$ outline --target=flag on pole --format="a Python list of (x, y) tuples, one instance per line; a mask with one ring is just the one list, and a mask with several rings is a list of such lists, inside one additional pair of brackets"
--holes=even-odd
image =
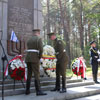
[(11, 35), (11, 39), (10, 40), (14, 42), (18, 42), (18, 39), (14, 31), (12, 29)]

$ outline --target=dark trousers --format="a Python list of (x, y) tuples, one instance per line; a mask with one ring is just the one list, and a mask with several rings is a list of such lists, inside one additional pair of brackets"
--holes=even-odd
[(65, 89), (66, 87), (66, 68), (67, 64), (65, 63), (57, 63), (56, 66), (56, 87), (55, 88), (59, 90), (60, 90), (60, 75), (62, 78), (62, 89)]
[(34, 72), (34, 78), (37, 80), (39, 80), (40, 75), (39, 68), (39, 63), (29, 63), (31, 62), (27, 63), (27, 69), (28, 67), (27, 72), (28, 72), (27, 75), (27, 79), (30, 80), (31, 80), (32, 75)]
[(97, 81), (98, 68), (98, 63), (92, 63), (92, 68), (93, 80), (96, 81)]
[(26, 91), (29, 91), (30, 89), (31, 80), (32, 76), (32, 73), (34, 73), (35, 83), (36, 92), (40, 90), (40, 81), (39, 77), (40, 77), (39, 67), (39, 63), (34, 63), (28, 62), (27, 65), (27, 78), (26, 87)]

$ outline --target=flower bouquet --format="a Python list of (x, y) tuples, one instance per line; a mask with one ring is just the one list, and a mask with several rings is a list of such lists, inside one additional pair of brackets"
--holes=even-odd
[(45, 47), (44, 45), (43, 52), (43, 56), (41, 60), (42, 64), (42, 68), (43, 67), (46, 74), (50, 77), (54, 77), (55, 76), (56, 62), (55, 52), (54, 48), (48, 45), (46, 45)]
[(82, 78), (83, 78), (87, 77), (85, 76), (86, 74), (85, 75), (86, 71), (86, 67), (85, 62), (83, 58), (84, 57), (80, 57), (75, 59), (72, 61), (71, 67), (72, 65), (72, 70), (75, 75), (80, 76), (80, 74)]
[(6, 68), (5, 75), (7, 73), (7, 69), (8, 69), (8, 73), (12, 79), (17, 80), (18, 80), (18, 81), (23, 79), (26, 80), (25, 77), (26, 79), (25, 74), (26, 69), (25, 71), (25, 69), (26, 65), (22, 59), (22, 56), (20, 55), (18, 56), (17, 56), (10, 61), (9, 62), (9, 63)]

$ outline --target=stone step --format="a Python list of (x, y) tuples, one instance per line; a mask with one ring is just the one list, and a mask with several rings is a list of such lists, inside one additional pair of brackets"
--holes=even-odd
[(100, 94), (96, 94), (98, 95), (95, 95), (84, 97), (76, 99), (72, 99), (75, 100), (100, 100)]
[[(56, 100), (71, 100), (80, 98), (94, 95), (100, 94), (100, 84), (96, 84), (94, 85), (85, 86), (79, 87), (69, 88), (68, 90), (68, 94), (70, 95), (66, 95), (62, 97), (61, 97), (61, 95), (59, 99), (56, 98)], [(64, 99), (65, 97), (67, 99)], [(62, 99), (60, 98), (64, 98)]]
[[(19, 88), (18, 84), (15, 90), (11, 89), (7, 90), (5, 90), (5, 96), (19, 95), (24, 94), (25, 93), (25, 89), (22, 87)], [(95, 83), (93, 82), (80, 82), (78, 83), (73, 83), (67, 84), (67, 88), (77, 87), (89, 85), (93, 85)], [(40, 87), (43, 89), (41, 90), (48, 91), (54, 88), (55, 85), (46, 85), (48, 86), (44, 86)], [(35, 92), (35, 87), (31, 87), (31, 91), (32, 93)], [(0, 97), (1, 95), (1, 90), (0, 92)]]
[[(55, 83), (55, 81), (53, 80), (49, 81), (43, 81), (41, 82), (41, 86), (45, 86), (54, 85)], [(8, 84), (6, 84), (4, 85), (4, 89), (8, 90), (9, 89), (13, 89), (14, 88), (14, 84), (12, 83)], [(82, 80), (80, 79), (74, 79), (72, 80), (67, 80), (67, 83), (75, 83), (82, 82)], [(15, 88), (23, 88), (23, 87), (22, 83), (15, 83)], [(34, 87), (34, 82), (31, 82), (31, 87)], [(2, 88), (2, 83), (0, 86), (0, 91)], [(26, 85), (26, 83), (23, 84)]]
[[(40, 81), (46, 81), (49, 80), (47, 81), (55, 80), (55, 78), (47, 77), (42, 77), (41, 76)], [(7, 84), (15, 83), (14, 82), (14, 80), (10, 79), (5, 79), (4, 83)], [(21, 83), (21, 81), (16, 81), (16, 83)], [(71, 77), (67, 77), (66, 79), (71, 79)], [(0, 80), (0, 84), (2, 84), (2, 80)], [(32, 83), (34, 80), (34, 78), (32, 78)], [(23, 80), (23, 82), (24, 82), (24, 81)]]
[[(36, 94), (34, 93), (32, 93), (29, 95), (28, 96), (24, 94), (21, 95), (22, 92), (24, 92), (24, 90), (20, 91), (20, 95), (15, 96), (17, 95), (5, 97), (5, 100), (16, 100), (14, 99), (19, 100), (33, 100), (31, 99), (38, 100), (72, 100), (76, 99), (77, 100), (79, 98), (90, 96), (100, 94), (100, 84), (94, 84), (96, 85), (91, 85), (78, 87), (70, 88), (67, 89), (67, 93), (64, 93), (62, 94), (58, 92), (54, 92), (46, 91), (48, 95), (44, 96), (36, 96)], [(15, 92), (13, 91), (8, 91), (8, 93), (11, 92), (12, 94)], [(7, 91), (5, 91), (6, 96), (7, 95)], [(18, 91), (19, 94), (18, 90), (17, 89), (16, 92), (17, 90), (16, 95)], [(94, 98), (93, 100), (95, 100)]]

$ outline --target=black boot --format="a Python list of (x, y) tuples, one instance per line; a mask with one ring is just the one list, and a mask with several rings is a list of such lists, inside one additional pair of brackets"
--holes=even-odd
[(86, 76), (83, 80), (87, 80)]
[(39, 96), (47, 95), (47, 93), (43, 93), (40, 89), (40, 82), (36, 80), (35, 81), (35, 85), (36, 91), (36, 95)]
[(50, 91), (53, 91), (51, 92), (60, 91), (60, 77), (56, 77), (56, 85), (54, 89)]
[(51, 90), (51, 92), (60, 91), (60, 89), (56, 88), (55, 88)]
[(93, 80), (95, 83), (95, 75), (93, 73), (92, 77), (93, 75)]
[(97, 74), (95, 74), (95, 82), (96, 84), (100, 84), (97, 80)]
[(66, 77), (62, 77), (62, 91), (59, 92), (61, 93), (65, 93), (66, 91)]
[(26, 85), (26, 90), (25, 94), (27, 95), (30, 94), (30, 80), (27, 80)]

